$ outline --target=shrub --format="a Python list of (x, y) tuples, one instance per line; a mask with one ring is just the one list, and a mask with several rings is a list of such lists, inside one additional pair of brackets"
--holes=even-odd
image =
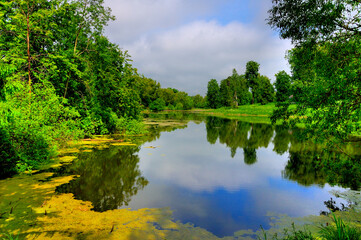
[(149, 110), (156, 111), (161, 111), (165, 109), (166, 105), (165, 101), (161, 98), (159, 98), (157, 99), (151, 103), (149, 107), (151, 109)]
[(175, 107), (176, 110), (183, 110), (183, 104), (181, 103), (177, 103)]

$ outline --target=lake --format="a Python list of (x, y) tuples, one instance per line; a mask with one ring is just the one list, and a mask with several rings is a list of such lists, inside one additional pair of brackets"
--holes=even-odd
[[(160, 120), (166, 123), (174, 121), (164, 114), (161, 119), (151, 120), (150, 136), (146, 139), (142, 137), (131, 139), (137, 146), (111, 146), (106, 149), (80, 153), (77, 161), (63, 169), (60, 174), (75, 174), (79, 177), (57, 188), (58, 193), (74, 193), (75, 198), (92, 202), (95, 211), (103, 211), (120, 208), (140, 209), (145, 208), (170, 208), (173, 212), (174, 220), (206, 229), (219, 237), (229, 236), (242, 229), (258, 230), (261, 226), (266, 229), (270, 227), (270, 216), (285, 214), (291, 217), (301, 217), (309, 215), (319, 215), (321, 211), (328, 211), (324, 203), (334, 197), (329, 190), (344, 190), (339, 186), (329, 186), (326, 175), (313, 160), (326, 156), (318, 152), (324, 147), (306, 142), (300, 142), (295, 137), (297, 130), (285, 130), (277, 126), (211, 117), (181, 115), (177, 125), (170, 124), (163, 126), (156, 124)], [(359, 154), (356, 147), (352, 148), (353, 154)], [(346, 202), (339, 199), (338, 204)]]

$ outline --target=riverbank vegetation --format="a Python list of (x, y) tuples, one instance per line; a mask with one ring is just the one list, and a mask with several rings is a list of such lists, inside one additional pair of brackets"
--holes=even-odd
[[(306, 125), (305, 136), (322, 141), (334, 142), (335, 140), (346, 141), (351, 133), (360, 133), (360, 91), (361, 87), (360, 76), (361, 70), (360, 57), (360, 3), (356, 1), (309, 1), (295, 2), (281, 0), (283, 1), (273, 1), (274, 6), (269, 12), (268, 24), (279, 31), (282, 38), (291, 39), (295, 46), (287, 55), (291, 66), (295, 88), (293, 99), (277, 105), (278, 109), (273, 115), (272, 120), (282, 119), (286, 124), (291, 126), (301, 122)], [(293, 101), (297, 102), (297, 108), (290, 109), (290, 105)], [(303, 118), (306, 114), (308, 118)]]
[[(172, 89), (164, 89), (155, 81), (139, 74), (131, 64), (131, 59), (127, 52), (111, 42), (102, 34), (108, 22), (114, 19), (109, 8), (104, 7), (103, 0), (59, 1), (32, 0), (26, 1), (11, 0), (0, 3), (0, 142), (0, 177), (6, 177), (18, 172), (37, 168), (56, 155), (56, 150), (69, 140), (82, 138), (97, 134), (123, 133), (132, 134), (144, 133), (144, 126), (141, 120), (141, 111), (143, 107), (161, 111), (165, 106), (164, 98), (169, 109), (189, 109), (193, 107), (193, 100), (187, 93)], [(203, 101), (202, 97), (196, 96), (199, 101)]]
[(70, 139), (76, 139), (91, 135), (127, 131), (140, 132), (142, 127), (136, 122), (140, 119), (140, 98), (138, 93), (140, 77), (130, 63), (130, 58), (126, 51), (120, 50), (118, 46), (110, 42), (102, 33), (107, 22), (114, 18), (109, 9), (103, 6), (103, 1), (69, 1), (46, 1), (42, 0), (22, 1), (13, 0), (0, 2), (0, 84), (0, 142), (0, 155), (1, 177), (9, 176), (15, 172), (37, 167), (56, 154), (56, 149)]

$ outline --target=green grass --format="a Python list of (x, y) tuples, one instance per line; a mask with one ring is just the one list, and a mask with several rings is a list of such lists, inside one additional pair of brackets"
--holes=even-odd
[(275, 108), (275, 103), (271, 103), (264, 105), (259, 104), (249, 105), (243, 105), (236, 108), (224, 107), (216, 109), (194, 109), (189, 112), (193, 112), (206, 115), (215, 116), (231, 119), (236, 119), (248, 122), (260, 123), (264, 123), (271, 124), (270, 117), (272, 113)]
[(203, 111), (205, 112), (210, 112), (222, 114), (230, 116), (234, 115), (235, 116), (255, 116), (266, 117), (270, 117), (272, 113), (275, 108), (275, 103), (268, 103), (270, 104), (263, 105), (259, 104), (247, 105), (242, 105), (237, 108), (224, 107), (217, 109), (207, 109)]

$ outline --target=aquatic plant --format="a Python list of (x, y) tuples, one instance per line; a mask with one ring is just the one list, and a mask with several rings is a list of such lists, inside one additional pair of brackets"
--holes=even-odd
[(303, 230), (296, 230), (295, 225), (296, 224), (292, 223), (292, 229), (290, 232), (288, 229), (284, 229), (283, 236), (280, 237), (276, 234), (270, 237), (268, 237), (266, 231), (261, 227), (263, 238), (262, 238), (258, 236), (258, 240), (269, 240), (267, 239), (276, 240), (312, 240), (317, 239), (311, 234), (312, 233), (304, 228)]
[(354, 227), (350, 226), (344, 222), (343, 221), (340, 217), (336, 217), (332, 212), (333, 220), (335, 225), (322, 226), (320, 232), (320, 236), (325, 239), (330, 240), (344, 240), (342, 239), (349, 240), (360, 240), (361, 238), (361, 230)]
[(18, 240), (19, 238), (18, 239), (19, 235), (15, 237), (12, 236), (12, 234), (4, 234), (6, 233), (2, 234), (5, 235), (5, 239), (4, 237), (0, 240)]

